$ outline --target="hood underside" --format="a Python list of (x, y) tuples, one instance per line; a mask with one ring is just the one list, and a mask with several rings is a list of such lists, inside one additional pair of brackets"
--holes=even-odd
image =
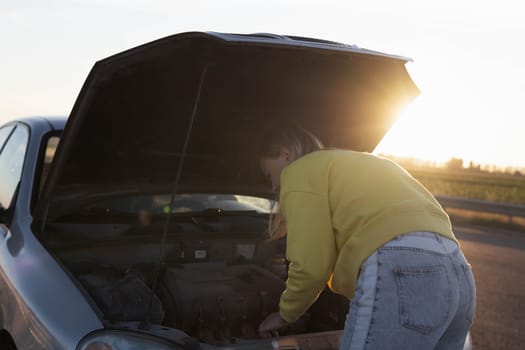
[(294, 122), (313, 132), (327, 146), (371, 152), (392, 124), (399, 110), (415, 97), (419, 92), (405, 69), (406, 59), (339, 44), (308, 39), (259, 35), (246, 36), (209, 33), (184, 33), (159, 40), (121, 53), (96, 63), (86, 81), (69, 118), (43, 198), (50, 215), (63, 206), (53, 204), (50, 199), (75, 189), (83, 193), (96, 193), (124, 187), (142, 190), (165, 188), (171, 190), (177, 181), (179, 191), (206, 192), (269, 195), (270, 189), (258, 171), (254, 151), (255, 140), (260, 129), (272, 123)]

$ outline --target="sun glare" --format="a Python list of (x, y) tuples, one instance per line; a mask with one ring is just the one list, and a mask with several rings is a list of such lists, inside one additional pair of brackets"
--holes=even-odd
[(388, 154), (403, 157), (412, 157), (442, 163), (451, 158), (451, 150), (447, 149), (445, 139), (449, 128), (443, 120), (439, 117), (438, 113), (431, 113), (423, 97), (424, 96), (420, 96), (403, 110), (395, 123), (376, 148), (374, 153)]
[[(522, 134), (525, 127), (525, 122), (520, 111), (523, 108), (518, 105), (523, 89), (507, 87), (501, 75), (491, 76), (487, 74), (480, 78), (478, 68), (466, 69), (464, 65), (460, 73), (450, 73), (451, 67), (447, 65), (428, 71), (420, 66), (419, 71), (413, 66), (411, 74), (422, 90), (421, 94), (399, 114), (397, 121), (376, 148), (374, 153), (404, 157), (409, 157), (433, 162), (440, 165), (453, 158), (461, 158), (466, 168), (472, 163), (487, 168), (505, 169), (510, 168), (519, 169), (523, 168), (522, 143)], [(505, 96), (505, 100), (498, 100), (492, 86), (501, 86)]]
[[(394, 125), (373, 152), (403, 157), (411, 157), (434, 162), (439, 165), (444, 163), (452, 158), (460, 158), (467, 162), (473, 159), (483, 159), (482, 144), (487, 137), (482, 135), (483, 131), (468, 117), (469, 113), (465, 108), (466, 103), (462, 101), (450, 101), (445, 105), (437, 99), (433, 100), (422, 94), (402, 111)], [(484, 159), (487, 163), (491, 159)]]

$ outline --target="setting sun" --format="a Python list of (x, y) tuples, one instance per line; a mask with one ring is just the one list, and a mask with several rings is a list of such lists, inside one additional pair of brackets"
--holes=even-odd
[[(470, 163), (500, 167), (522, 167), (525, 162), (522, 156), (521, 148), (516, 141), (523, 138), (519, 135), (525, 128), (525, 121), (517, 116), (516, 110), (512, 110), (512, 105), (517, 103), (518, 98), (512, 99), (512, 91), (508, 93), (509, 100), (502, 104), (486, 91), (486, 87), (473, 85), (467, 89), (464, 84), (440, 81), (439, 73), (429, 72), (430, 73), (416, 75), (416, 84), (423, 86), (421, 94), (401, 112), (396, 122), (375, 149), (374, 153), (416, 158), (431, 161), (439, 165), (453, 158), (463, 159), (465, 167)], [(499, 81), (495, 80), (491, 84), (498, 85)]]
[(448, 121), (440, 116), (440, 112), (432, 109), (425, 101), (424, 96), (420, 96), (412, 103), (405, 108), (400, 114), (397, 121), (375, 149), (374, 153), (390, 154), (403, 157), (411, 157), (443, 163), (452, 157), (459, 156), (458, 154), (454, 154), (454, 146), (445, 140), (450, 139), (452, 131)]

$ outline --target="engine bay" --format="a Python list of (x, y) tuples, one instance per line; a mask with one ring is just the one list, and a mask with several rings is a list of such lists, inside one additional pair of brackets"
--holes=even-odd
[[(203, 343), (219, 345), (230, 344), (259, 339), (258, 326), (266, 316), (278, 310), (280, 296), (285, 287), (288, 266), (285, 257), (285, 238), (268, 241), (266, 232), (269, 220), (268, 212), (260, 207), (262, 199), (226, 195), (180, 195), (171, 205), (166, 195), (110, 198), (92, 202), (88, 201), (77, 211), (46, 224), (45, 244), (70, 274), (78, 281), (85, 294), (99, 312), (102, 320), (110, 328), (133, 324), (142, 330), (158, 326), (181, 332)], [(279, 333), (283, 336), (339, 330), (343, 328), (349, 302), (343, 297), (332, 293), (326, 288), (311, 307), (299, 320)], [(164, 211), (168, 204), (171, 208), (171, 215)]]
[[(284, 258), (284, 240), (269, 242), (262, 238), (232, 237), (227, 238), (202, 235), (200, 237), (169, 239), (166, 245), (166, 257), (158, 272), (158, 282), (154, 286), (159, 245), (150, 241), (141, 242), (135, 238), (127, 242), (105, 241), (88, 245), (78, 244), (56, 250), (56, 254), (67, 268), (77, 279), (101, 311), (104, 321), (111, 327), (123, 322), (146, 322), (180, 330), (204, 343), (215, 344), (226, 344), (260, 338), (257, 331), (260, 323), (268, 314), (278, 310), (279, 297), (285, 286), (287, 264)], [(287, 335), (343, 329), (348, 305), (347, 300), (326, 289), (302, 318), (289, 326), (281, 335)]]

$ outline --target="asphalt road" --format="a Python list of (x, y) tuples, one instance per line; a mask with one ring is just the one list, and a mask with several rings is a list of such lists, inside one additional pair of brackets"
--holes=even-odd
[(457, 226), (455, 231), (461, 243), (463, 251), (472, 266), (477, 288), (477, 302), (475, 319), (471, 332), (474, 350), (502, 350), (525, 349), (525, 279), (522, 274), (525, 268), (525, 233), (508, 231), (483, 227)]

